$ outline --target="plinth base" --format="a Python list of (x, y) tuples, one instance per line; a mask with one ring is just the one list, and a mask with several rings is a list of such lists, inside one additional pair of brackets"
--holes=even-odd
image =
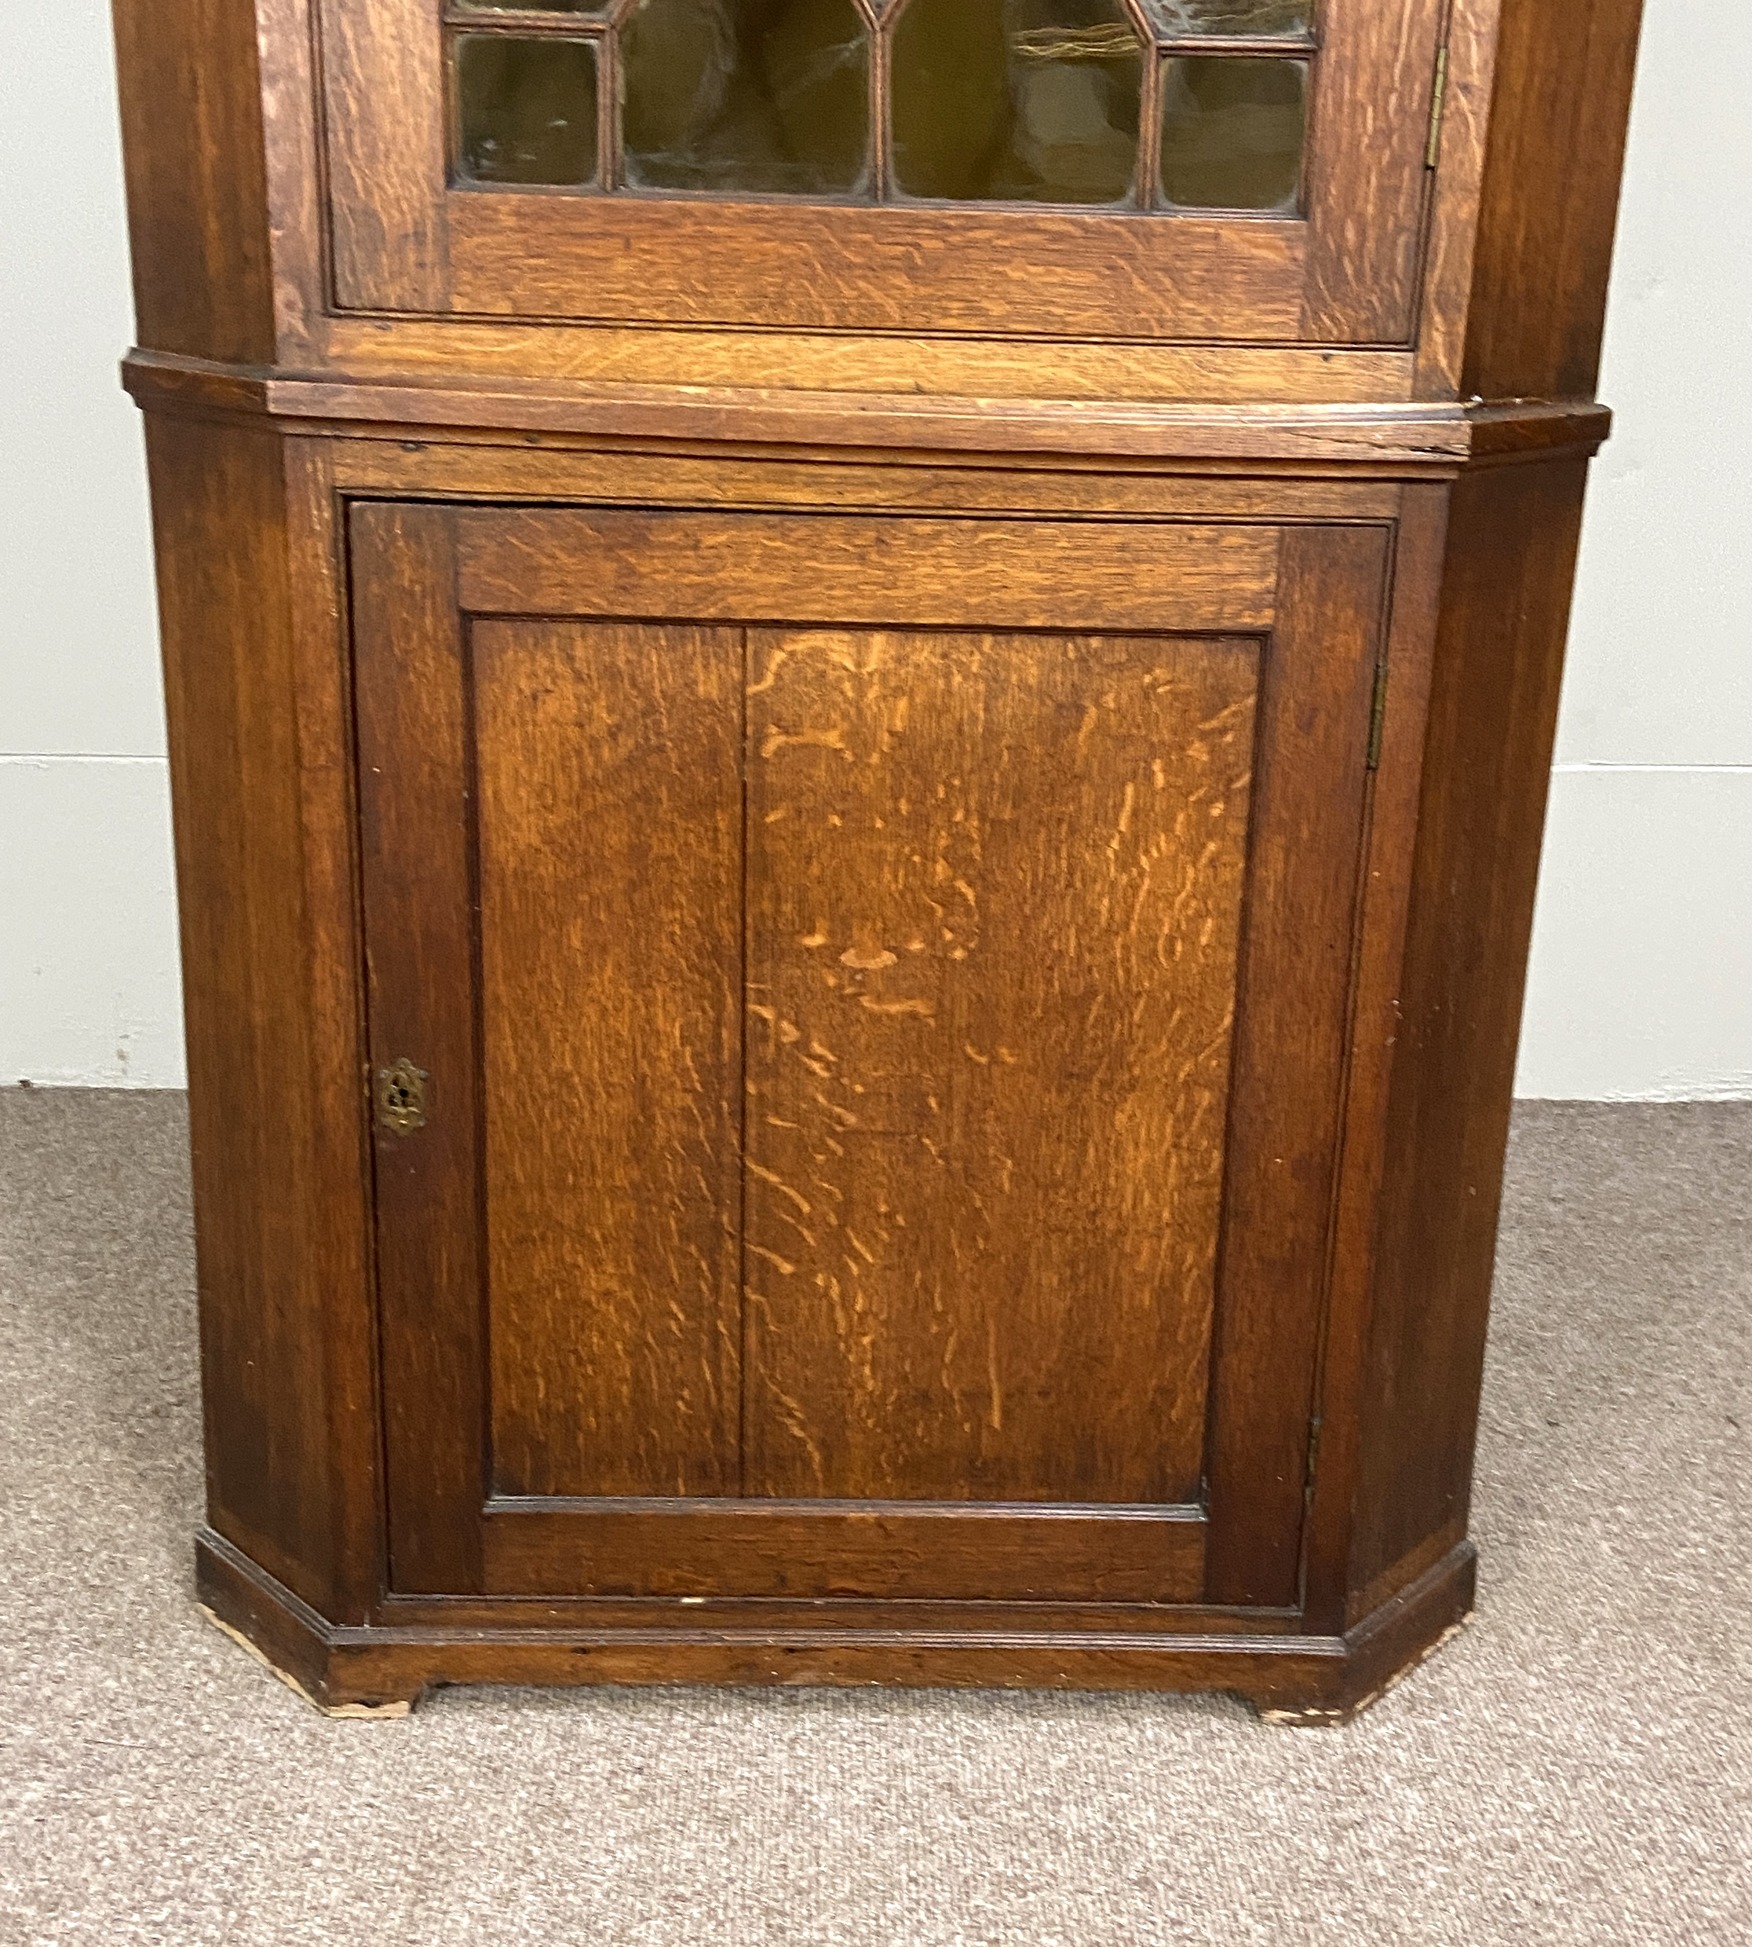
[(468, 1602), (469, 1624), (334, 1625), (210, 1529), (196, 1542), (199, 1600), (210, 1618), (325, 1714), (349, 1717), (404, 1716), (431, 1686), (450, 1684), (696, 1684), (887, 1685), (1223, 1692), (1238, 1695), (1272, 1723), (1336, 1726), (1352, 1719), (1443, 1643), (1471, 1614), (1475, 1584), (1476, 1550), (1465, 1541), (1341, 1637), (1289, 1633), (1279, 1621), (1271, 1633), (1029, 1629), (1026, 1605), (985, 1604), (995, 1619), (980, 1630), (847, 1625), (843, 1603), (817, 1627), (701, 1624), (685, 1603), (643, 1605), (653, 1620), (642, 1626), (545, 1626), (531, 1620), (532, 1604), (511, 1600)]

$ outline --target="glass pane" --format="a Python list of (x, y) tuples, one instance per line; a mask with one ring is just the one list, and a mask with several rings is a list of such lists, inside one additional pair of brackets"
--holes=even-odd
[(895, 32), (891, 85), (895, 186), (907, 196), (975, 200), (1022, 200), (1077, 205), (1124, 203), (1133, 193), (1142, 69), (1138, 38), (1119, 0), (911, 0)]
[(1293, 213), (1297, 209), (1305, 126), (1306, 63), (1300, 61), (1207, 57), (1168, 60), (1164, 70), (1161, 164), (1163, 197), (1172, 206)]
[(1314, 0), (1142, 0), (1157, 33), (1164, 38), (1196, 35), (1239, 36), (1306, 36), (1311, 28)]
[(631, 186), (757, 193), (846, 194), (864, 188), (869, 177), (868, 40), (854, 0), (644, 0), (623, 29), (623, 125), (626, 177)]
[(456, 57), (459, 122), (459, 171), (464, 180), (490, 184), (550, 184), (580, 187), (597, 179), (597, 78), (594, 46), (587, 42), (541, 38), (506, 38), (471, 35), (459, 40)]

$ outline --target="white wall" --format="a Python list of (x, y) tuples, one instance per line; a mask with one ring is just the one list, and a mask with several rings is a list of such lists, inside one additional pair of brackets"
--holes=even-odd
[[(1752, 343), (1752, 124), (1735, 64), (1698, 55), (1739, 35), (1742, 0), (1649, 6), (1603, 386), (1620, 419), (1592, 489), (1518, 1082), (1523, 1094), (1584, 1098), (1752, 1094), (1752, 547), (1752, 391), (1745, 354)], [(48, 33), (36, 7), (6, 6), (0, 26), (0, 549), (0, 1080), (178, 1086), (182, 1073), (167, 799), (139, 430), (114, 374), (131, 331), (106, 0), (64, 0)]]
[(1744, 0), (1648, 0), (1601, 389), (1618, 414), (1615, 435), (1594, 469), (1573, 624), (1518, 1080), (1522, 1094), (1561, 1098), (1752, 1096), (1752, 366), (1752, 206), (1752, 111), (1731, 64), (1702, 57), (1715, 37), (1744, 27)]
[(182, 1057), (163, 718), (157, 663), (146, 496), (138, 417), (118, 386), (117, 361), (132, 335), (109, 20), (105, 0), (72, 0), (56, 9), (52, 32), (40, 9), (11, 2), (0, 8), (0, 615), (0, 1081), (181, 1085)]

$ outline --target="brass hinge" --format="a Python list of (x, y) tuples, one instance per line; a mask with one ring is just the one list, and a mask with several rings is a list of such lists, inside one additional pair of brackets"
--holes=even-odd
[(1437, 167), (1441, 138), (1448, 68), (1448, 50), (1445, 44), (1438, 53), (1431, 107), (1425, 161), (1426, 168), (1432, 170)]
[(1388, 669), (1384, 660), (1376, 668), (1367, 747), (1366, 769), (1371, 772), (1377, 770), (1380, 759), (1384, 722)]

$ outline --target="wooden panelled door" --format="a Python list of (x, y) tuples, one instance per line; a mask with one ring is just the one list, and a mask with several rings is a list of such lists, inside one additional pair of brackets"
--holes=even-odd
[(991, 1599), (1294, 1606), (1389, 533), (1381, 528), (448, 508), (361, 503), (351, 513), (361, 800), (392, 1590), (409, 1593)]

